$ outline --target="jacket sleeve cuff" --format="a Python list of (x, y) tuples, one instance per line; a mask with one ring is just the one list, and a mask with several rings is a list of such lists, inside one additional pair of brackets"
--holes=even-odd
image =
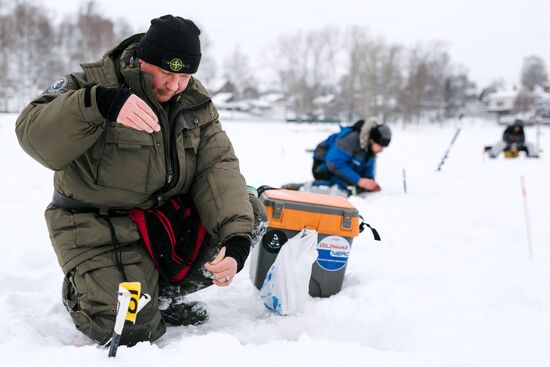
[(225, 256), (234, 258), (237, 263), (237, 272), (241, 271), (250, 252), (251, 242), (249, 238), (242, 236), (234, 236), (225, 242), (226, 251)]
[(125, 103), (132, 93), (128, 88), (121, 87), (115, 88), (97, 86), (96, 91), (96, 101), (99, 111), (103, 117), (110, 121), (116, 121), (119, 113)]
[(79, 109), (85, 121), (89, 123), (98, 123), (102, 124), (105, 122), (105, 118), (101, 114), (98, 108), (96, 101), (96, 92), (97, 86), (89, 86), (85, 88), (78, 91), (81, 94), (79, 98)]

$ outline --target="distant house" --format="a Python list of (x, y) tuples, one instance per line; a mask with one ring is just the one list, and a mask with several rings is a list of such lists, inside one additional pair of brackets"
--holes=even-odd
[(488, 95), (486, 101), (486, 111), (490, 113), (495, 113), (500, 116), (511, 113), (514, 109), (514, 105), (517, 95), (517, 91), (498, 91)]
[(210, 95), (215, 95), (219, 93), (230, 93), (235, 94), (236, 92), (236, 86), (230, 81), (226, 79), (217, 79), (210, 82), (209, 83), (207, 87), (208, 90)]
[[(337, 98), (332, 94), (324, 95), (315, 97), (312, 101), (312, 109), (308, 112), (300, 114), (290, 108), (286, 114), (286, 122), (340, 122), (337, 110)], [(294, 105), (294, 101), (292, 98), (287, 102), (290, 106)]]
[(332, 94), (326, 94), (328, 95), (319, 96), (313, 99), (313, 104), (315, 109), (314, 114), (319, 122), (341, 122), (337, 115), (337, 107), (336, 105), (337, 101), (336, 97)]
[(235, 85), (226, 79), (219, 79), (209, 83), (209, 93), (214, 104), (219, 111), (235, 111), (239, 110), (236, 104), (236, 89)]
[(220, 93), (215, 94), (211, 96), (212, 102), (213, 102), (217, 109), (230, 109), (232, 103), (234, 99), (234, 97), (233, 93), (226, 92), (222, 92)]
[(531, 90), (526, 89), (522, 89), (518, 91), (503, 91), (493, 92), (487, 95), (485, 99), (486, 111), (490, 113), (496, 114), (498, 124), (508, 125), (520, 120), (526, 125), (532, 125), (538, 122), (545, 124), (550, 124), (550, 85), (543, 85), (537, 86)]
[(251, 103), (252, 112), (260, 116), (265, 119), (274, 120), (284, 120), (285, 117), (286, 105), (283, 93), (273, 92), (268, 92), (257, 97), (259, 98), (247, 100)]
[(535, 114), (534, 118), (536, 122), (539, 122), (545, 124), (550, 124), (550, 83), (547, 82), (535, 90), (536, 99), (535, 104)]
[(215, 106), (225, 119), (244, 119), (267, 120), (284, 120), (285, 113), (285, 103), (283, 94), (277, 92), (259, 93), (256, 88), (247, 88), (239, 94), (234, 84), (225, 79), (221, 79), (214, 82), (209, 83), (209, 92)]

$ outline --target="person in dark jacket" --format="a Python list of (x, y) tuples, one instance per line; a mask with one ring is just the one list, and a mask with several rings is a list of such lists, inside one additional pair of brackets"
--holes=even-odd
[(213, 284), (222, 287), (229, 286), (248, 258), (252, 237), (260, 235), (266, 211), (254, 196), (249, 194), (230, 140), (221, 127), (218, 113), (204, 87), (193, 75), (198, 69), (201, 59), (200, 30), (191, 20), (169, 15), (151, 20), (149, 31), (128, 38), (111, 50), (99, 61), (82, 65), (83, 72), (70, 74), (58, 80), (23, 110), (16, 123), (16, 134), (23, 149), (40, 163), (54, 171), (54, 197), (45, 214), (51, 241), (64, 275), (62, 291), (63, 301), (77, 329), (101, 344), (108, 341), (113, 331), (117, 309), (117, 290), (121, 282), (141, 282), (141, 294), (148, 294), (151, 300), (137, 315), (135, 324), (125, 323), (120, 344), (132, 345), (140, 341), (154, 341), (165, 333), (167, 323), (179, 325), (197, 324), (206, 321), (208, 315), (202, 304), (182, 302), (182, 296)]
[(391, 142), (391, 130), (387, 124), (378, 124), (376, 120), (372, 119), (368, 121), (360, 120), (351, 127), (342, 128), (340, 132), (331, 135), (317, 146), (314, 152), (312, 173), (315, 179), (309, 191), (324, 192), (328, 186), (328, 193), (345, 196), (355, 193), (380, 191), (381, 187), (375, 179), (376, 155), (384, 150)]
[(502, 151), (507, 152), (514, 157), (518, 155), (520, 151), (524, 151), (528, 157), (538, 158), (538, 152), (533, 144), (526, 142), (522, 120), (516, 120), (514, 123), (506, 128), (503, 133), (502, 140), (490, 148), (489, 155), (492, 158), (496, 158)]

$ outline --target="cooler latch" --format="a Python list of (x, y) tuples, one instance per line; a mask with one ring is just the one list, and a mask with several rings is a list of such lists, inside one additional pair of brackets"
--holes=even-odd
[(349, 230), (353, 229), (352, 228), (352, 212), (346, 211), (343, 212), (342, 225), (342, 229)]
[(282, 202), (274, 202), (272, 208), (273, 206), (273, 218), (276, 219), (281, 219), (283, 210), (284, 210), (284, 203)]

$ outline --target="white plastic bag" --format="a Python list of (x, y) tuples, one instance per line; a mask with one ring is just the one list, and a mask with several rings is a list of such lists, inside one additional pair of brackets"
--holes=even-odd
[(317, 231), (304, 229), (285, 243), (282, 247), (274, 262), (266, 275), (260, 291), (260, 295), (266, 307), (271, 309), (282, 315), (288, 315), (303, 311), (309, 291), (309, 283), (311, 275), (312, 265), (317, 257)]

